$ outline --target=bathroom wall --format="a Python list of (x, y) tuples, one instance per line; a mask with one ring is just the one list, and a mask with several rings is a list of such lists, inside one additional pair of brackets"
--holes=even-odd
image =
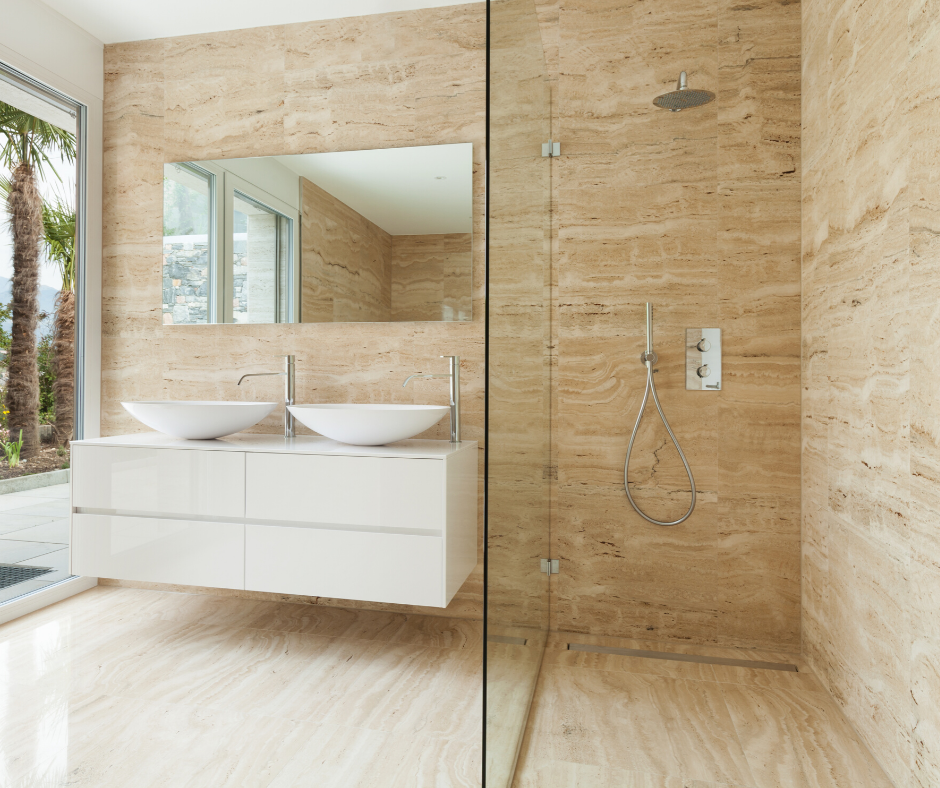
[[(442, 353), (462, 356), (464, 438), (483, 442), (484, 252), (485, 4), (466, 5), (106, 46), (102, 434), (129, 433), (142, 428), (121, 409), (120, 400), (161, 398), (280, 399), (283, 389), (277, 377), (235, 387), (240, 373), (279, 368), (278, 354), (295, 353), (298, 365), (297, 398), (309, 402), (447, 402), (447, 381), (416, 381), (405, 390), (400, 384), (410, 372), (446, 371)], [(467, 142), (474, 142), (474, 321), (449, 323), (163, 326), (161, 317), (162, 187), (164, 162)], [(482, 613), (482, 561), (445, 613), (478, 618)], [(256, 428), (271, 433), (281, 431), (280, 409)], [(449, 437), (446, 418), (426, 435), (440, 440)], [(306, 599), (319, 604), (356, 604), (341, 600)]]
[(469, 316), (472, 308), (472, 233), (464, 233), (393, 236), (309, 180), (301, 178), (302, 200), (301, 315), (304, 322), (434, 321)]
[(301, 319), (305, 322), (334, 321), (340, 322), (389, 321), (391, 306), (391, 280), (392, 236), (356, 211), (307, 179), (301, 178), (302, 199), (301, 266)]
[(455, 320), (461, 315), (469, 316), (472, 307), (470, 298), (472, 283), (470, 260), (472, 237), (469, 233), (392, 236), (391, 283), (391, 312), (393, 320), (440, 320), (444, 315)]
[(812, 664), (898, 788), (940, 786), (940, 396), (940, 21), (933, 4), (919, 0), (886, 0), (872, 5), (805, 0), (803, 8), (803, 400), (803, 649)]
[[(741, 4), (723, 0), (645, 1), (566, 0), (538, 6), (549, 64), (557, 63), (552, 135), (562, 146), (553, 166), (555, 254), (553, 331), (557, 369), (553, 421), (552, 556), (561, 560), (561, 573), (552, 579), (552, 628), (625, 637), (798, 649), (800, 640), (800, 3), (762, 0)], [(657, 382), (663, 406), (694, 470), (700, 500), (690, 521), (669, 529), (648, 524), (630, 509), (623, 490), (623, 461), (644, 388), (644, 303), (654, 303)], [(690, 485), (651, 405), (630, 468), (638, 502), (657, 518), (677, 517), (687, 509)], [(684, 330), (693, 327), (720, 327), (724, 333), (724, 384), (721, 393), (684, 391)], [(676, 114), (653, 107), (652, 98), (674, 88), (681, 70), (688, 71), (690, 86), (715, 91), (716, 102)]]

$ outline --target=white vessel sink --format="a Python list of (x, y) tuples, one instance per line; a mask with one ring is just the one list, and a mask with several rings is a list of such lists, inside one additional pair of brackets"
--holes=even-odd
[(427, 430), (451, 410), (445, 406), (393, 404), (314, 404), (289, 406), (289, 410), (298, 421), (316, 432), (339, 442), (356, 445), (382, 445), (413, 437)]
[(136, 402), (122, 402), (123, 407), (140, 422), (157, 431), (175, 437), (194, 440), (215, 439), (247, 429), (262, 420), (276, 408), (279, 403), (269, 402), (187, 401), (140, 401)]

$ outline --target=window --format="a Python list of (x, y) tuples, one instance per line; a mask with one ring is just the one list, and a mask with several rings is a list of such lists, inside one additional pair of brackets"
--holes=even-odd
[(233, 323), (262, 323), (287, 322), (287, 283), (291, 251), (291, 219), (238, 190), (234, 190), (233, 198), (232, 249)]

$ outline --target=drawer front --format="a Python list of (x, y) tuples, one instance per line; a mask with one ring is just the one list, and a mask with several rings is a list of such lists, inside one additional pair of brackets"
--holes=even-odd
[(101, 446), (74, 446), (73, 450), (72, 469), (73, 507), (115, 510), (161, 515), (204, 516), (244, 518), (245, 480), (245, 454), (238, 452), (134, 448)]
[(244, 589), (244, 525), (116, 516), (75, 514), (72, 519), (71, 571), (77, 575), (222, 588)]
[(439, 460), (304, 455), (253, 454), (246, 456), (246, 517), (252, 519), (402, 529), (442, 530), (444, 521), (444, 462)]
[(440, 537), (346, 531), (296, 527), (247, 525), (246, 530), (246, 560), (245, 567), (246, 589), (354, 600), (443, 607), (443, 541)]

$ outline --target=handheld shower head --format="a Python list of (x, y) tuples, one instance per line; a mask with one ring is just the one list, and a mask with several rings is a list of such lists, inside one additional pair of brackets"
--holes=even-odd
[[(652, 337), (652, 304), (646, 303), (646, 351), (641, 354), (640, 360), (646, 367), (646, 385), (639, 411), (628, 446), (624, 464), (624, 488), (630, 504), (641, 517), (652, 524), (662, 526), (671, 526), (680, 524), (687, 520), (693, 512), (696, 504), (696, 490), (692, 471), (679, 443), (668, 422), (659, 399), (653, 376), (655, 371), (654, 366), (658, 360), (656, 353), (652, 349), (653, 344)], [(690, 506), (686, 513), (677, 519), (669, 521), (659, 521), (643, 512), (632, 496), (629, 480), (629, 465), (634, 445), (647, 403), (651, 397), (664, 427), (668, 435), (676, 449), (686, 471), (690, 483), (691, 499)]]
[(709, 91), (689, 89), (687, 83), (687, 72), (681, 71), (676, 90), (656, 97), (653, 102), (657, 107), (667, 109), (673, 112), (678, 112), (684, 109), (701, 106), (710, 102), (715, 99), (715, 94)]

